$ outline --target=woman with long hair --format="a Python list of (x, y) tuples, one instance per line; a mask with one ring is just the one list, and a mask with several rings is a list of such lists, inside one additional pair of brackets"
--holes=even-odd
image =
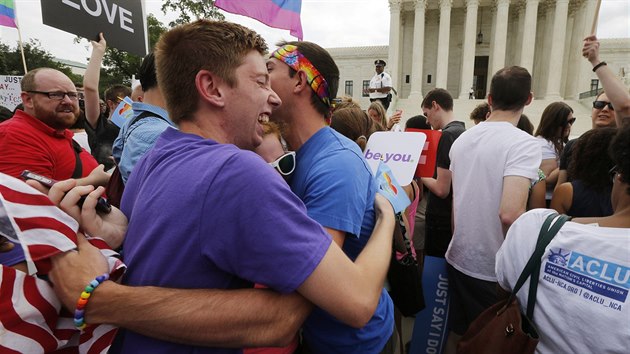
[(385, 108), (383, 106), (379, 101), (374, 101), (369, 105), (367, 112), (369, 116), (377, 125), (380, 131), (388, 130), (387, 120)]
[(542, 162), (540, 168), (546, 176), (547, 192), (546, 200), (550, 200), (554, 188), (556, 183), (559, 171), (559, 158), (561, 155), (565, 144), (568, 140), (572, 125), (575, 121), (573, 114), (573, 109), (564, 102), (554, 102), (547, 106), (542, 114), (540, 122), (534, 136), (539, 140), (542, 151)]

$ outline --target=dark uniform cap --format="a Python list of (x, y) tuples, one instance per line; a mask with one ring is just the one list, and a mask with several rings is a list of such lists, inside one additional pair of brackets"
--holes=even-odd
[(376, 65), (374, 66), (386, 66), (386, 62), (384, 60), (378, 59), (380, 60), (375, 60), (374, 64)]

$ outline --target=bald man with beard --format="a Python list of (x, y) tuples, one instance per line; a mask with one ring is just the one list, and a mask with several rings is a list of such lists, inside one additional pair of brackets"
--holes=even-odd
[[(17, 177), (26, 169), (46, 177), (58, 180), (86, 177), (99, 165), (95, 159), (72, 139), (73, 134), (68, 128), (74, 125), (79, 115), (78, 93), (72, 81), (62, 72), (49, 68), (38, 68), (27, 73), (23, 78), (21, 84), (21, 94), (24, 110), (17, 110), (13, 118), (0, 124), (0, 172)], [(90, 183), (102, 184), (103, 180), (95, 180)], [(101, 179), (106, 179), (105, 173), (100, 173)]]

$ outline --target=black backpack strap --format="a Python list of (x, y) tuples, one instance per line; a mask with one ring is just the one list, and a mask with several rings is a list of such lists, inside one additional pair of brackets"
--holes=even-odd
[(126, 143), (126, 141), (131, 134), (137, 127), (138, 126), (134, 126), (137, 122), (145, 118), (149, 117), (153, 117), (161, 119), (167, 122), (168, 122), (165, 118), (155, 113), (147, 111), (143, 111), (142, 113), (137, 116), (133, 118), (129, 125), (129, 129), (124, 137), (124, 143)]
[(73, 139), (71, 140), (72, 144), (72, 149), (74, 153), (75, 157), (75, 167), (73, 172), (71, 178), (76, 179), (81, 178), (82, 176), (82, 162), (80, 158), (80, 154), (83, 150), (81, 146)]

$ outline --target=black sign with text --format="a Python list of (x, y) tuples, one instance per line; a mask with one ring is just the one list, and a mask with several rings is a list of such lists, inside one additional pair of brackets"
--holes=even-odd
[(50, 26), (93, 40), (98, 40), (98, 33), (102, 31), (109, 46), (134, 54), (142, 56), (147, 54), (146, 30), (141, 0), (41, 0), (43, 23)]

